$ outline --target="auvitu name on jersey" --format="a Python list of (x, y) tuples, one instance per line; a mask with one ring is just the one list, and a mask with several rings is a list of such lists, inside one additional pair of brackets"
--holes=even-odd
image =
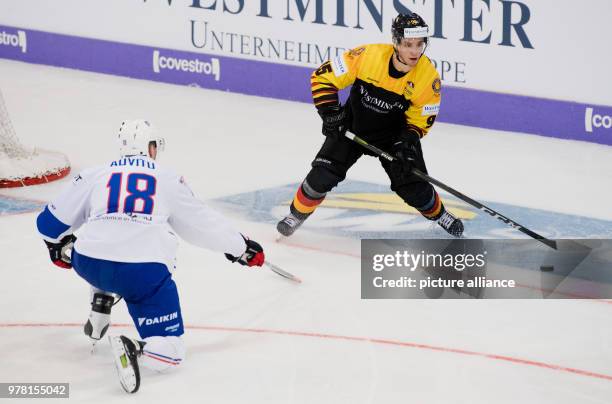
[(110, 165), (111, 167), (122, 166), (145, 167), (151, 169), (155, 169), (155, 163), (150, 161), (145, 161), (144, 159), (136, 158), (124, 158), (119, 160), (113, 161)]

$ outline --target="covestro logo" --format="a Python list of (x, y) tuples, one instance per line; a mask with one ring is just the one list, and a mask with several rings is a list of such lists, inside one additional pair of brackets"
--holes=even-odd
[(162, 55), (159, 50), (154, 50), (153, 55), (153, 70), (155, 73), (159, 73), (163, 70), (172, 70), (184, 72), (214, 76), (215, 80), (219, 82), (221, 71), (219, 58), (212, 58), (208, 61), (204, 61), (197, 58), (192, 58), (188, 59)]
[(4, 31), (0, 31), (0, 46), (6, 46), (17, 47), (21, 48), (22, 53), (27, 53), (27, 37), (25, 31), (20, 30), (15, 34), (8, 33)]
[(605, 115), (601, 115), (594, 112), (593, 108), (588, 107), (585, 111), (585, 128), (586, 132), (592, 133), (594, 130), (594, 128), (598, 128), (611, 129), (612, 127), (612, 116)]

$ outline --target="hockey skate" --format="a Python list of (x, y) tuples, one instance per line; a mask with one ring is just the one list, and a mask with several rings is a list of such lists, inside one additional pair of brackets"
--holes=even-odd
[(446, 210), (445, 209), (441, 216), (437, 219), (437, 223), (446, 231), (453, 236), (457, 237), (461, 237), (463, 233), (464, 228), (463, 224), (460, 219), (456, 218), (456, 217)]
[(293, 213), (288, 213), (290, 214), (277, 223), (277, 228), (278, 232), (283, 236), (288, 237), (292, 235), (302, 224), (308, 216), (305, 216), (301, 218)]
[(84, 334), (91, 338), (93, 345), (103, 337), (108, 329), (110, 324), (110, 316), (112, 307), (114, 302), (114, 298), (112, 295), (101, 293), (94, 293), (91, 305), (91, 311), (88, 319), (84, 326)]
[(109, 336), (109, 341), (111, 346), (111, 350), (118, 374), (120, 383), (124, 390), (129, 393), (134, 393), (138, 391), (140, 384), (140, 375), (138, 363), (138, 358), (142, 354), (145, 342), (132, 339), (122, 335), (120, 336)]

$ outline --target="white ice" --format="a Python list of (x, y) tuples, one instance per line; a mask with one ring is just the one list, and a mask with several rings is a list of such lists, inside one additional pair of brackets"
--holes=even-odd
[[(444, 300), (360, 300), (359, 241), (316, 233), (316, 225), (297, 234), (290, 243), (274, 243), (275, 228), (237, 216), (233, 218), (242, 230), (264, 245), (268, 259), (305, 279), (298, 287), (265, 269), (245, 269), (229, 263), (223, 256), (182, 243), (175, 278), (180, 291), (188, 356), (183, 366), (170, 374), (144, 373), (140, 392), (130, 398), (120, 389), (105, 341), (92, 353), (80, 327), (88, 315), (88, 286), (72, 272), (54, 268), (35, 230), (35, 212), (0, 217), (0, 245), (3, 279), (0, 283), (0, 382), (69, 382), (71, 402), (106, 403), (124, 402), (299, 403), (612, 403), (612, 304), (608, 301), (578, 300)], [(19, 138), (27, 145), (65, 152), (75, 171), (116, 157), (114, 134), (121, 119), (144, 117), (154, 122), (169, 144), (160, 162), (181, 171), (198, 196), (209, 199), (302, 181), (321, 142), (320, 123), (311, 105), (129, 79), (0, 60), (0, 86)], [(612, 221), (612, 147), (438, 123), (423, 144), (430, 174), (476, 198)], [(47, 201), (66, 184), (66, 180), (42, 186), (0, 191), (0, 195)], [(386, 178), (376, 159), (364, 158), (348, 173), (351, 179), (386, 184)], [(112, 332), (137, 336), (122, 302), (114, 308)]]

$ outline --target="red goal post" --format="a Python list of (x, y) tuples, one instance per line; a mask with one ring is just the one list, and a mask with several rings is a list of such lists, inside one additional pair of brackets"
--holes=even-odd
[(45, 183), (65, 177), (70, 171), (70, 164), (68, 158), (62, 153), (26, 147), (19, 140), (12, 125), (1, 91), (0, 94), (0, 188), (20, 187)]

